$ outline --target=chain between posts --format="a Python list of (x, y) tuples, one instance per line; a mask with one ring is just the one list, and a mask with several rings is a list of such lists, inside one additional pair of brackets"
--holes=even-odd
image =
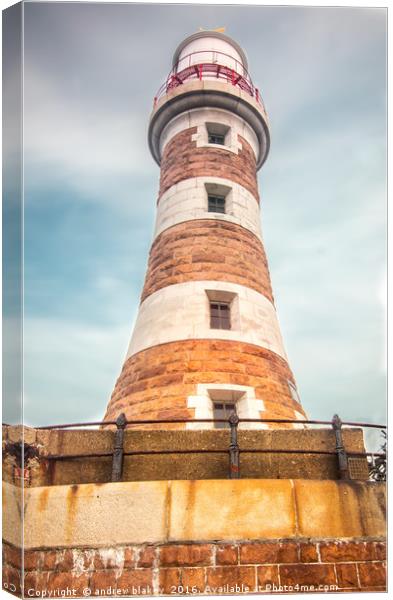
[(111, 481), (116, 482), (121, 481), (123, 472), (124, 450), (124, 434), (127, 421), (125, 414), (121, 413), (118, 417), (116, 421), (116, 426), (117, 428), (115, 434), (113, 453), (112, 468)]
[(347, 453), (344, 446), (342, 434), (342, 422), (339, 416), (335, 414), (332, 420), (332, 424), (335, 435), (336, 449), (338, 459), (338, 463), (339, 473), (340, 479), (349, 479), (349, 473), (348, 458)]
[(229, 479), (235, 479), (240, 478), (239, 450), (237, 435), (238, 426), (239, 422), (239, 417), (234, 411), (229, 417), (228, 421), (230, 428), (230, 440), (229, 455), (230, 459), (229, 474)]

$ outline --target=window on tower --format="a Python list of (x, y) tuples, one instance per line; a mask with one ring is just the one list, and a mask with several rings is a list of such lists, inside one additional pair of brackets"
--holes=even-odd
[(210, 144), (222, 145), (225, 146), (230, 144), (230, 129), (229, 127), (219, 123), (206, 123), (208, 142)]
[(300, 404), (300, 398), (296, 387), (291, 381), (287, 380), (288, 386), (292, 397), (294, 401)]
[(232, 214), (233, 208), (232, 188), (221, 183), (205, 182), (206, 198), (206, 212), (222, 214)]
[[(232, 413), (236, 413), (236, 404), (227, 402), (213, 402), (213, 411), (214, 419), (224, 419), (227, 421)], [(215, 422), (213, 426), (217, 429), (223, 429), (229, 427), (229, 422)]]
[(230, 304), (227, 302), (222, 302), (210, 301), (210, 327), (213, 329), (224, 329), (228, 330), (231, 329), (230, 308)]
[[(225, 290), (218, 290), (206, 289), (206, 326), (210, 326), (211, 329), (231, 330), (235, 331), (241, 328), (240, 320), (239, 301), (238, 294)], [(221, 398), (216, 399), (221, 401)]]
[(208, 136), (208, 143), (220, 145), (224, 145), (225, 143), (225, 136), (222, 134), (209, 133)]
[(211, 194), (208, 194), (208, 212), (223, 213), (223, 215), (226, 211), (225, 210), (225, 197)]

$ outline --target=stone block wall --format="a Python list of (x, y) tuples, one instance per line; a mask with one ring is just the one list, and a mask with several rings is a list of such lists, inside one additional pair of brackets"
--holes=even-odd
[(192, 140), (192, 136), (197, 133), (197, 126), (187, 129), (176, 135), (166, 145), (161, 162), (161, 171), (159, 197), (172, 186), (183, 180), (201, 176), (209, 176), (227, 178), (249, 190), (258, 201), (259, 199), (256, 172), (256, 162), (254, 153), (249, 143), (243, 137), (238, 136), (243, 149), (237, 154), (219, 147), (197, 147), (197, 142)]
[[(126, 430), (124, 440), (124, 451), (135, 453), (124, 457), (123, 481), (137, 481), (213, 479), (227, 480), (229, 471), (230, 430), (139, 430), (131, 428)], [(320, 480), (338, 480), (339, 476), (334, 433), (331, 429), (238, 430), (238, 439), (240, 450), (240, 473), (242, 478), (273, 479), (298, 478)], [(25, 487), (49, 486), (94, 483), (105, 483), (111, 481), (112, 457), (114, 442), (114, 428), (96, 430), (40, 430), (29, 428), (23, 428), (24, 440), (35, 456), (25, 462)], [(20, 469), (14, 456), (9, 454), (7, 449), (20, 445), (22, 434), (21, 427), (3, 427), (3, 480), (15, 485), (20, 485)], [(348, 452), (364, 452), (363, 436), (361, 429), (343, 429), (343, 441)], [(283, 448), (311, 452), (307, 454), (290, 453), (286, 454), (274, 452)], [(364, 458), (364, 476), (356, 479), (368, 479), (367, 462)], [(91, 453), (103, 453), (103, 457), (89, 457)], [(317, 454), (312, 451), (327, 451), (333, 454)], [(197, 453), (207, 449), (213, 450), (211, 454)], [(259, 449), (267, 452), (255, 453), (246, 451)], [(182, 453), (193, 449), (196, 453)], [(172, 454), (165, 454), (168, 449), (172, 450)], [(146, 451), (155, 451), (151, 456)]]
[(197, 219), (176, 225), (162, 232), (155, 240), (151, 249), (146, 277), (142, 295), (142, 301), (151, 294), (169, 285), (192, 281), (224, 281), (239, 284), (258, 291), (273, 303), (273, 297), (267, 260), (261, 240), (242, 226), (222, 220)]
[[(353, 540), (329, 539), (272, 540), (178, 544), (151, 544), (100, 548), (31, 550), (24, 553), (24, 597), (28, 598), (50, 593), (60, 595), (61, 590), (75, 590), (75, 596), (134, 595), (183, 595), (235, 593), (308, 592), (384, 591), (386, 587), (386, 545), (384, 541), (368, 539)], [(20, 595), (21, 551), (7, 543), (3, 546), (3, 588)]]
[[(23, 512), (24, 570), (25, 597), (94, 596), (180, 595), (270, 592), (360, 591), (383, 590), (385, 585), (385, 485), (362, 482), (290, 480), (174, 481), (128, 482), (30, 488), (25, 489)], [(14, 593), (20, 592), (22, 565), (20, 546), (20, 511), (18, 507), (18, 489), (3, 483), (4, 504), (6, 511), (3, 528), (3, 587)]]
[[(197, 394), (197, 386), (201, 381), (205, 384), (231, 384), (255, 388), (255, 398), (264, 398), (264, 411), (257, 418), (297, 419), (296, 411), (301, 415), (305, 415), (302, 406), (293, 399), (287, 381), (295, 382), (287, 362), (274, 352), (258, 346), (229, 340), (183, 340), (151, 347), (132, 356), (126, 361), (116, 384), (104, 420), (113, 420), (123, 411), (127, 418), (153, 419), (194, 418), (194, 409), (188, 407), (187, 398)], [(165, 425), (166, 429), (177, 426)]]

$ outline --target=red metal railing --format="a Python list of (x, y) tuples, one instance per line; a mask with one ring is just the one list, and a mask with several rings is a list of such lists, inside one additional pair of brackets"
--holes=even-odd
[[(253, 84), (250, 76), (244, 66), (232, 56), (221, 52), (208, 50), (201, 50), (190, 54), (180, 59), (168, 76), (157, 92), (154, 101), (154, 107), (158, 100), (177, 87), (181, 86), (184, 82), (194, 79), (218, 79), (223, 80), (227, 83), (240, 88), (254, 98), (261, 105), (265, 112), (265, 108), (258, 89)], [(212, 56), (211, 61), (203, 60), (203, 56), (199, 60), (199, 55), (207, 53)], [(233, 67), (225, 64), (229, 60), (233, 65)], [(198, 55), (198, 61), (194, 61)]]

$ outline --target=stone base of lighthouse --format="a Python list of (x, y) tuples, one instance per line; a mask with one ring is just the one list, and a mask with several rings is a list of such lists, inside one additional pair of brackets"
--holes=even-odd
[[(23, 494), (20, 485), (20, 469), (16, 468), (14, 453), (3, 453), (3, 588), (20, 597), (58, 597), (176, 595), (210, 595), (291, 592), (384, 591), (386, 586), (386, 553), (385, 484), (367, 481), (368, 469), (364, 458), (363, 481), (358, 463), (354, 480), (339, 480), (333, 430), (239, 431), (242, 479), (227, 479), (229, 431), (172, 431), (126, 430), (124, 442), (125, 459), (122, 482), (110, 482), (115, 433), (111, 430), (42, 430), (7, 426), (2, 433), (8, 449), (23, 437), (31, 458), (25, 462)], [(344, 429), (343, 440), (347, 451), (352, 454), (365, 452), (361, 429)], [(246, 451), (256, 447), (268, 453), (251, 454)], [(291, 454), (289, 449), (309, 451), (302, 455)], [(277, 451), (285, 446), (288, 451), (284, 456)], [(211, 454), (197, 454), (206, 449), (213, 450)], [(185, 450), (195, 450), (195, 454), (181, 454)]]
[(22, 574), (22, 553), (19, 545), (20, 517), (17, 511), (18, 488), (4, 483), (4, 498), (8, 513), (4, 528), (3, 581), (13, 593), (20, 596), (23, 580), (25, 598), (66, 593), (67, 589), (74, 590), (73, 596), (124, 596), (204, 594), (208, 595), (292, 592), (384, 591), (386, 584), (384, 498), (383, 483), (295, 480), (250, 480), (132, 482), (31, 488), (25, 491), (24, 542), (24, 570)]

